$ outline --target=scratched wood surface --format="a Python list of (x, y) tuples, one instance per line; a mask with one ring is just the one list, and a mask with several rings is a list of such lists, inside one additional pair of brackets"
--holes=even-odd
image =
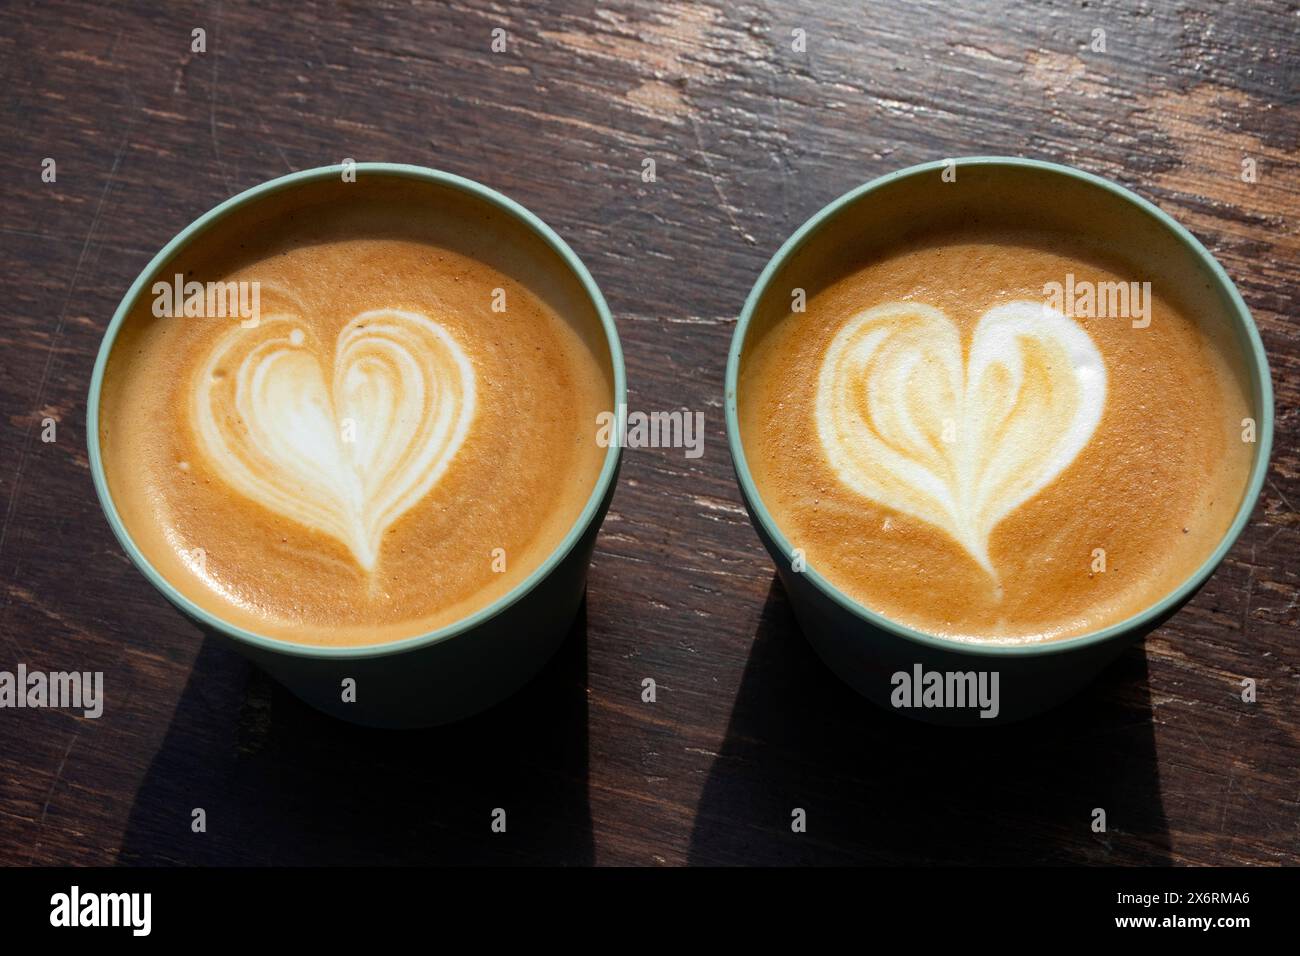
[[(0, 710), (0, 863), (172, 863), (483, 862), (636, 864), (834, 862), (1300, 863), (1300, 454), (1300, 337), (1293, 312), (1300, 293), (1300, 14), (1291, 2), (830, 4), (806, 2), (427, 4), (50, 3), (6, 3), (0, 22), (0, 250), (0, 669), (103, 670), (108, 702), (98, 721), (51, 710)], [(1191, 605), (1070, 704), (1029, 725), (960, 735), (919, 727), (873, 709), (838, 683), (809, 650), (740, 505), (725, 444), (721, 399), (725, 354), (743, 298), (766, 260), (801, 222), (845, 189), (912, 162), (972, 153), (1007, 153), (1067, 162), (1125, 183), (1181, 219), (1219, 257), (1251, 306), (1269, 353), (1277, 392), (1276, 453), (1251, 528)], [(708, 424), (704, 457), (688, 461), (679, 450), (631, 450), (594, 559), (584, 617), (556, 661), (519, 697), (474, 721), (430, 732), (378, 733), (345, 726), (314, 714), (224, 646), (205, 641), (146, 584), (114, 542), (93, 496), (84, 441), (86, 387), (100, 337), (121, 295), (151, 255), (189, 220), (232, 194), (274, 176), (347, 158), (427, 164), (484, 181), (533, 209), (575, 247), (605, 291), (623, 339), (633, 408), (703, 410)], [(508, 834), (489, 832), (492, 808), (508, 808)], [(807, 809), (808, 833), (790, 833), (791, 808)], [(1091, 808), (1107, 808), (1108, 833), (1089, 830)], [(1241, 678), (1258, 681), (1258, 702), (1240, 701)], [(657, 680), (658, 702), (641, 703), (642, 678)], [(206, 809), (207, 833), (191, 833), (191, 811)], [(1256, 161), (1257, 182), (1241, 181), (1243, 159)], [(56, 182), (41, 182), (44, 158), (56, 160)], [(657, 182), (642, 182), (643, 159), (655, 159)], [(206, 30), (206, 52), (191, 51), (193, 29)], [(506, 52), (491, 51), (493, 29), (506, 30)], [(42, 441), (44, 419), (57, 421), (57, 441)]]

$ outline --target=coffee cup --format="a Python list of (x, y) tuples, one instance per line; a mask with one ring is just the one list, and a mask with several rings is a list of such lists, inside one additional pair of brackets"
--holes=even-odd
[[(1017, 158), (971, 157), (912, 166), (871, 181), (831, 202), (796, 231), (767, 263), (744, 304), (731, 345), (724, 384), (728, 441), (745, 508), (773, 561), (802, 631), (831, 670), (870, 701), (925, 722), (989, 726), (1036, 715), (1075, 694), (1114, 658), (1170, 617), (1202, 586), (1245, 528), (1263, 485), (1272, 441), (1273, 399), (1267, 360), (1250, 312), (1222, 267), (1190, 233), (1155, 205), (1108, 180), (1065, 166)], [(1124, 293), (1124, 309), (1098, 307)]]
[[(583, 263), (556, 233), (520, 204), (472, 180), (422, 167), (384, 163), (350, 163), (298, 172), (251, 188), (202, 215), (167, 243), (129, 288), (107, 328), (89, 387), (87, 440), (92, 478), (108, 523), (130, 560), (162, 595), (205, 633), (237, 649), (309, 704), (341, 719), (377, 727), (431, 726), (467, 717), (509, 696), (535, 675), (561, 644), (580, 611), (593, 546), (614, 490), (621, 453), (617, 443), (596, 447), (597, 411), (625, 402), (625, 373), (618, 335), (603, 296)], [(211, 315), (213, 286), (231, 307)]]

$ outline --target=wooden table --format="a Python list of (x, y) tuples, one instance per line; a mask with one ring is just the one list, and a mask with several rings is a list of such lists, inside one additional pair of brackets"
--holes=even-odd
[[(0, 668), (104, 670), (108, 704), (99, 721), (50, 710), (0, 710), (0, 863), (425, 863), (429, 862), (657, 864), (902, 862), (1299, 863), (1300, 341), (1294, 317), (1300, 244), (1300, 15), (1284, 2), (1152, 4), (952, 4), (696, 3), (354, 4), (114, 4), (56, 1), (9, 8), (0, 35), (3, 195), (0, 354)], [(1070, 704), (1029, 724), (988, 732), (939, 732), (874, 709), (840, 684), (809, 650), (740, 503), (725, 442), (721, 389), (726, 352), (743, 299), (766, 260), (803, 220), (850, 187), (913, 162), (974, 153), (1018, 154), (1074, 164), (1126, 184), (1182, 220), (1220, 259), (1251, 306), (1270, 355), (1277, 394), (1276, 454), (1251, 527), (1193, 603)], [(129, 283), (167, 239), (207, 208), (256, 182), (346, 158), (422, 163), (478, 179), (532, 208), (577, 250), (604, 290), (623, 336), (632, 408), (704, 410), (705, 456), (688, 461), (679, 450), (631, 450), (594, 559), (584, 619), (549, 669), (513, 701), (465, 724), (427, 732), (381, 733), (344, 726), (307, 709), (224, 646), (205, 641), (142, 579), (113, 540), (92, 492), (84, 436), (88, 376), (105, 326)], [(508, 809), (508, 834), (489, 831), (495, 807)], [(791, 834), (792, 808), (808, 811), (808, 833)], [(1107, 809), (1108, 833), (1091, 832), (1092, 808)], [(1241, 702), (1241, 678), (1258, 681), (1257, 703)], [(641, 702), (643, 678), (658, 682), (657, 703)], [(207, 833), (191, 832), (192, 809), (207, 811)], [(56, 182), (41, 181), (44, 158), (56, 160)], [(1241, 181), (1244, 159), (1256, 161), (1257, 182)], [(192, 52), (193, 29), (205, 29), (206, 52)], [(42, 441), (44, 419), (57, 421), (57, 441)], [(494, 29), (505, 29), (506, 51), (492, 52)]]

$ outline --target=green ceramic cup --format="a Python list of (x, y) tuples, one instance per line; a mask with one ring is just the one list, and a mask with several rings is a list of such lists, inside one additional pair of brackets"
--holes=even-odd
[[(1248, 308), (1222, 267), (1188, 231), (1151, 203), (1105, 179), (1066, 166), (1006, 157), (972, 157), (913, 166), (872, 181), (841, 196), (802, 225), (767, 264), (747, 298), (731, 343), (725, 382), (725, 411), (729, 445), (743, 500), (760, 539), (771, 554), (802, 631), (828, 666), (843, 680), (879, 706), (934, 723), (990, 725), (1018, 720), (1044, 711), (1079, 691), (1122, 651), (1161, 624), (1193, 596), (1228, 552), (1249, 520), (1265, 478), (1272, 439), (1273, 397), (1267, 358)], [(1217, 548), (1181, 586), (1139, 614), (1093, 633), (1041, 644), (1005, 645), (957, 643), (899, 624), (846, 596), (812, 567), (794, 572), (793, 546), (764, 505), (747, 465), (738, 425), (737, 383), (747, 352), (747, 337), (755, 325), (789, 311), (791, 288), (805, 288), (810, 299), (817, 284), (831, 280), (856, 248), (930, 218), (973, 219), (982, 215), (981, 194), (985, 186), (1005, 198), (1009, 185), (1013, 198), (997, 212), (1032, 224), (1083, 231), (1161, 262), (1162, 274), (1195, 293), (1195, 306), (1241, 353), (1247, 393), (1257, 425), (1253, 464), (1235, 517)], [(913, 678), (930, 674), (998, 674), (998, 714), (986, 719), (978, 708), (894, 708), (891, 698), (902, 683), (893, 679), (901, 671)], [(954, 171), (959, 188), (943, 179), (944, 170)]]
[[(294, 173), (249, 189), (204, 214), (169, 242), (144, 269), (123, 298), (106, 331), (93, 372), (88, 399), (87, 443), (94, 485), (107, 520), (129, 558), (161, 594), (207, 634), (227, 641), (308, 703), (332, 715), (361, 724), (383, 727), (433, 726), (466, 717), (506, 698), (534, 676), (561, 644), (575, 620), (585, 592), (586, 573), (596, 537), (614, 490), (621, 454), (619, 443), (611, 443), (592, 492), (580, 515), (554, 552), (512, 591), (469, 617), (430, 633), (377, 646), (325, 647), (292, 643), (260, 635), (221, 620), (189, 600), (148, 562), (123, 524), (108, 488), (99, 443), (100, 396), (107, 360), (124, 319), (174, 257), (199, 235), (272, 199), (278, 204), (294, 202), (293, 190), (320, 190), (343, 181), (344, 166), (331, 166)], [(358, 183), (380, 176), (420, 180), (457, 207), (492, 216), (501, 228), (518, 229), (521, 244), (535, 251), (536, 261), (568, 308), (583, 311), (589, 327), (603, 331), (600, 360), (607, 362), (613, 388), (609, 408), (626, 402), (625, 370), (617, 331), (603, 296), (585, 266), (562, 239), (527, 209), (485, 186), (457, 176), (420, 167), (382, 163), (362, 163), (348, 168)], [(345, 679), (355, 680), (355, 701), (345, 702), (342, 687)]]

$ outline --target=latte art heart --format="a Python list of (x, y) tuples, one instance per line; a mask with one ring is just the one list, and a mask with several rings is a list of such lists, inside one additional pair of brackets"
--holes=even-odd
[(840, 481), (865, 498), (943, 529), (996, 580), (997, 574), (988, 552), (991, 533), (1002, 520), (1049, 485), (1087, 446), (1104, 411), (1107, 386), (1105, 363), (1088, 333), (1071, 319), (1037, 302), (1016, 301), (989, 310), (976, 325), (965, 361), (959, 329), (944, 313), (927, 305), (900, 302), (878, 306), (855, 317), (833, 338), (820, 367), (815, 404), (816, 426), (823, 452)]
[(340, 332), (332, 349), (313, 340), (291, 316), (269, 316), (255, 329), (232, 328), (220, 339), (198, 373), (189, 411), (197, 442), (217, 473), (239, 493), (274, 512), (346, 544), (359, 566), (370, 573), (377, 564), (384, 532), (437, 484), (463, 443), (476, 410), (475, 373), (469, 358), (442, 326), (420, 313), (385, 309), (358, 314)]

